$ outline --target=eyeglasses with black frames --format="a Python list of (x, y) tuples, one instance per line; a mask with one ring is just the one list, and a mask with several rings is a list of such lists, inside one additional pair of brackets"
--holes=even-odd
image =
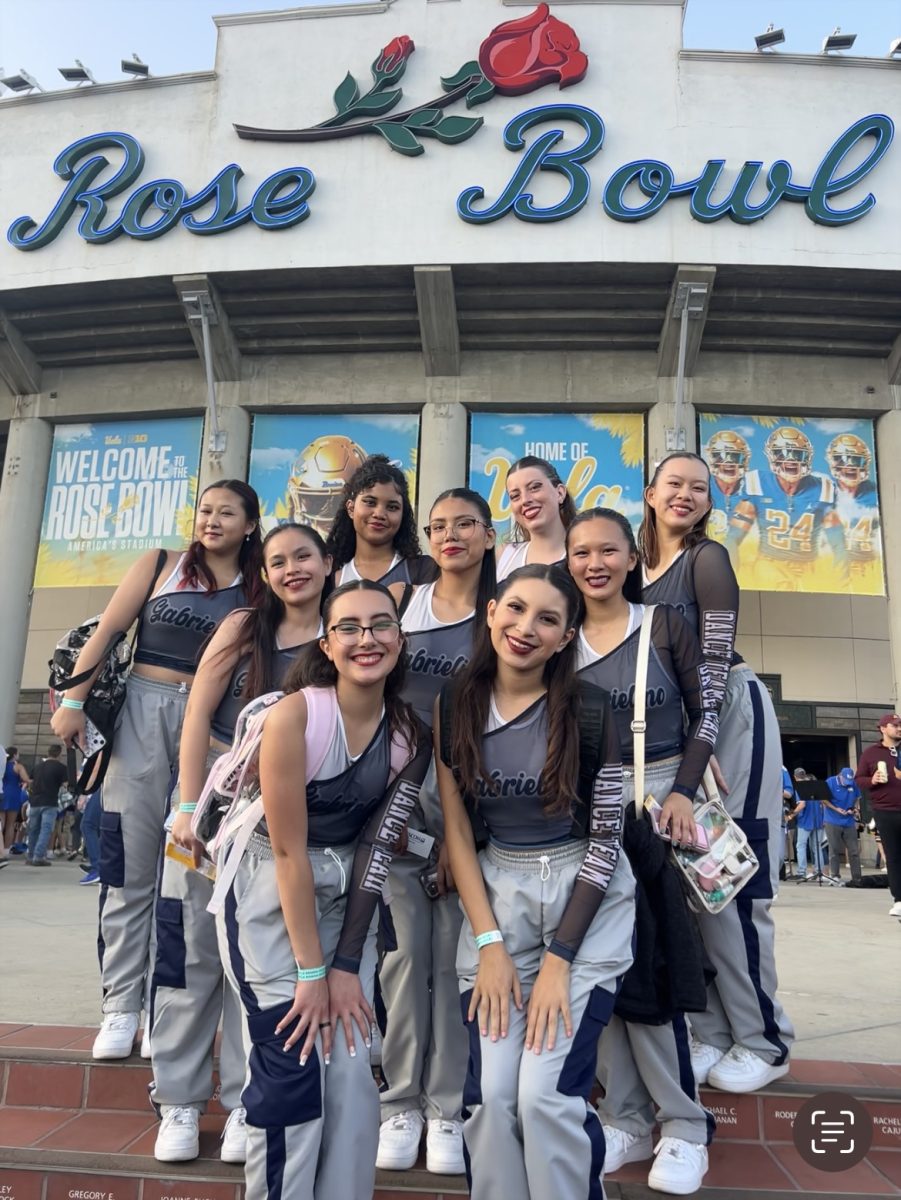
[(443, 540), (448, 536), (448, 531), (452, 531), (454, 538), (466, 539), (472, 536), (477, 526), (481, 526), (487, 529), (492, 527), (487, 523), (472, 517), (462, 517), (451, 522), (443, 521), (435, 521), (423, 527), (423, 531), (428, 539), (438, 541)]

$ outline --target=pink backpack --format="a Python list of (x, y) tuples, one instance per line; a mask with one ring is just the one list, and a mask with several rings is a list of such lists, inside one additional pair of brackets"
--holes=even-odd
[[(259, 753), (266, 718), (285, 693), (277, 691), (256, 698), (243, 708), (238, 718), (232, 747), (213, 764), (192, 816), (192, 833), (205, 844), (215, 862), (224, 843), (231, 841), (232, 845), (227, 861), (220, 870), (208, 911), (214, 914), (220, 910), (254, 831), (264, 814), (258, 769)], [(309, 687), (302, 690), (307, 703), (305, 783), (309, 784), (319, 772), (334, 741), (338, 722), (338, 707), (335, 689), (328, 687)], [(393, 780), (412, 758), (412, 750), (396, 732), (391, 741), (389, 782)]]

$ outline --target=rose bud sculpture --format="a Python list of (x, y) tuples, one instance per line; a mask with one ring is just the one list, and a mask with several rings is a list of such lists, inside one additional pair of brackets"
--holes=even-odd
[(482, 43), (477, 60), (467, 61), (454, 75), (441, 79), (443, 94), (395, 114), (403, 93), (398, 85), (416, 45), (408, 35), (399, 35), (388, 42), (371, 65), (373, 85), (364, 95), (350, 71), (334, 92), (335, 115), (310, 128), (280, 130), (234, 125), (239, 137), (257, 140), (316, 141), (378, 132), (396, 152), (413, 157), (423, 153), (422, 138), (432, 138), (449, 145), (467, 140), (483, 125), (483, 118), (444, 113), (445, 109), (463, 99), (468, 109), (489, 100), (496, 93), (511, 96), (527, 93), (553, 82), (565, 87), (580, 81), (588, 70), (588, 61), (572, 28), (549, 13), (548, 3), (541, 3), (532, 14), (497, 26)]
[(372, 65), (371, 71), (375, 77), (392, 75), (411, 56), (416, 48), (410, 36), (402, 35), (393, 39), (385, 46), (380, 55)]
[(579, 39), (571, 27), (550, 14), (547, 3), (543, 3), (528, 16), (499, 25), (482, 43), (478, 60), (482, 73), (494, 86), (499, 93), (506, 95), (521, 95), (556, 81), (563, 88), (583, 80), (588, 68), (588, 58), (580, 49)]

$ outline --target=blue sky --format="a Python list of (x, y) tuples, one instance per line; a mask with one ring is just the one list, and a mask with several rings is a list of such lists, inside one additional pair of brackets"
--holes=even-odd
[[(216, 30), (211, 18), (213, 14), (295, 7), (280, 0), (45, 0), (0, 0), (0, 65), (8, 75), (22, 67), (34, 75), (47, 91), (65, 86), (57, 68), (80, 58), (100, 82), (120, 79), (119, 60), (137, 52), (158, 76), (213, 67)], [(753, 36), (772, 22), (786, 29), (784, 51), (818, 53), (824, 36), (836, 26), (859, 35), (853, 53), (884, 57), (891, 41), (901, 36), (901, 0), (689, 0), (684, 27), (685, 45), (697, 48), (754, 49)], [(306, 0), (312, 6), (335, 0)]]

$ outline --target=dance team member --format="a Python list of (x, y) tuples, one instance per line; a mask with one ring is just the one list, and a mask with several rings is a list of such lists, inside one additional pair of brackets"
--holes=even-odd
[(471, 1038), (464, 1102), (465, 1132), (472, 1200), (491, 1200), (508, 1195), (530, 1200), (578, 1200), (602, 1194), (604, 1144), (597, 1115), (588, 1103), (598, 1039), (610, 1017), (619, 981), (631, 962), (635, 881), (621, 851), (622, 770), (615, 726), (607, 697), (598, 689), (576, 684), (573, 639), (581, 608), (579, 594), (567, 572), (557, 565), (532, 565), (514, 571), (499, 586), (464, 673), (441, 693), (435, 739), (450, 866), (466, 913), (457, 959), (463, 1010)]
[(699, 1084), (707, 1081), (729, 1092), (751, 1092), (786, 1074), (795, 1032), (777, 997), (774, 923), (770, 910), (781, 860), (782, 787), (780, 730), (769, 692), (735, 651), (740, 590), (726, 549), (705, 535), (711, 505), (709, 468), (699, 456), (682, 453), (663, 459), (645, 492), (645, 513), (639, 537), (643, 563), (645, 601), (677, 606), (698, 634), (710, 681), (724, 693), (715, 755), (728, 791), (721, 797), (728, 812), (744, 831), (761, 865), (753, 879), (728, 906), (715, 915), (704, 912), (698, 916), (704, 944), (717, 976), (709, 990), (707, 1012), (692, 1016), (692, 1062)]
[[(247, 1114), (246, 1200), (372, 1200), (379, 1127), (379, 1101), (369, 1062), (376, 953), (376, 911), (393, 849), (417, 800), (431, 752), (428, 736), (400, 696), (404, 673), (402, 637), (394, 599), (381, 585), (362, 579), (339, 587), (323, 606), (324, 637), (304, 652), (285, 683), (289, 694), (272, 708), (263, 730), (258, 767), (265, 821), (254, 832), (227, 888), (217, 922), (222, 960), (245, 1008), (250, 1066), (242, 1098)], [(305, 784), (308, 758), (312, 766), (311, 728), (322, 727), (326, 708), (334, 714), (313, 779)], [(218, 859), (221, 884), (235, 868), (228, 838)], [(399, 743), (406, 764), (391, 786), (393, 742)]]
[(344, 488), (342, 499), (327, 540), (327, 549), (333, 560), (336, 585), (363, 578), (379, 582), (386, 586), (393, 583), (423, 583), (432, 581), (437, 575), (434, 559), (421, 553), (405, 472), (383, 455), (370, 455), (354, 473)]
[[(701, 1107), (690, 1061), (690, 1040), (683, 1011), (704, 1009), (706, 997), (700, 942), (675, 871), (666, 861), (665, 847), (643, 812), (635, 811), (633, 719), (640, 630), (644, 611), (640, 602), (640, 574), (638, 553), (629, 519), (612, 509), (594, 508), (580, 514), (567, 531), (568, 567), (585, 601), (585, 619), (578, 636), (579, 677), (608, 691), (618, 728), (626, 771), (624, 846), (639, 882), (635, 958), (598, 1054), (598, 1078), (606, 1092), (598, 1107), (607, 1145), (607, 1170), (651, 1157), (655, 1107), (661, 1133), (647, 1184), (653, 1189), (684, 1195), (699, 1189), (708, 1165), (707, 1148), (715, 1128), (712, 1116)], [(645, 790), (661, 803), (660, 829), (689, 844), (695, 836), (693, 804), (717, 736), (717, 709), (722, 697), (707, 677), (697, 638), (678, 611), (661, 604), (653, 613), (646, 685)]]
[[(157, 951), (153, 978), (151, 1055), (154, 1074), (152, 1097), (163, 1118), (153, 1151), (159, 1161), (187, 1161), (199, 1155), (199, 1118), (212, 1094), (213, 1043), (222, 1017), (222, 1044), (219, 1057), (220, 1101), (230, 1115), (223, 1136), (221, 1155), (224, 1161), (244, 1162), (246, 1138), (240, 1095), (246, 1071), (238, 997), (223, 979), (214, 918), (207, 910), (214, 886), (208, 877), (171, 857), (165, 857), (157, 902)], [(271, 529), (262, 543), (265, 589), (259, 608), (237, 610), (222, 621), (200, 661), (186, 711), (181, 741), (179, 785), (173, 798), (172, 839), (200, 863), (202, 847), (191, 835), (191, 817), (211, 764), (232, 745), (238, 713), (251, 699), (280, 687), (286, 673), (302, 647), (321, 637), (320, 605), (323, 588), (332, 567), (321, 537), (311, 526), (287, 524)]]
[[(259, 500), (254, 490), (241, 480), (224, 480), (209, 486), (199, 498), (193, 540), (186, 552), (146, 553), (128, 571), (78, 658), (76, 674), (93, 664), (112, 636), (138, 622), (133, 668), (103, 789), (101, 825), (101, 863), (100, 930), (103, 1022), (93, 1046), (94, 1059), (123, 1058), (130, 1054), (139, 1023), (149, 963), (156, 875), (171, 778), (177, 764), (182, 721), (201, 649), (221, 621), (236, 608), (258, 603), (262, 592)], [(85, 727), (82, 708), (91, 680), (67, 692), (51, 723), (55, 733), (69, 746), (83, 743)]]
[(524, 565), (565, 562), (565, 531), (576, 515), (575, 504), (553, 465), (544, 459), (529, 455), (512, 464), (507, 474), (506, 487), (515, 526), (515, 540), (503, 546), (498, 558), (497, 578), (500, 582), (512, 571)]
[[(388, 1088), (381, 1092), (381, 1127), (377, 1167), (406, 1170), (416, 1163), (424, 1121), (428, 1122), (426, 1145), (426, 1169), (440, 1174), (464, 1173), (461, 1109), (468, 1040), (460, 1019), (459, 997), (454, 963), (462, 916), (448, 867), (436, 773), (431, 767), (410, 825), (436, 839), (430, 862), (436, 862), (437, 899), (426, 894), (421, 878), (429, 873), (426, 860), (410, 851), (393, 859), (389, 879), (390, 909), (398, 948), (384, 956), (378, 976), (389, 1019), (382, 1046), (381, 1067)], [(455, 488), (441, 494), (432, 506), (425, 532), (440, 573), (436, 582), (414, 588), (393, 585), (391, 590), (401, 604), (407, 670), (403, 696), (426, 726), (431, 728), (434, 704), (441, 687), (469, 661), (475, 627), (484, 623), (487, 606), (495, 591), (494, 534), (488, 502), (469, 488)]]

